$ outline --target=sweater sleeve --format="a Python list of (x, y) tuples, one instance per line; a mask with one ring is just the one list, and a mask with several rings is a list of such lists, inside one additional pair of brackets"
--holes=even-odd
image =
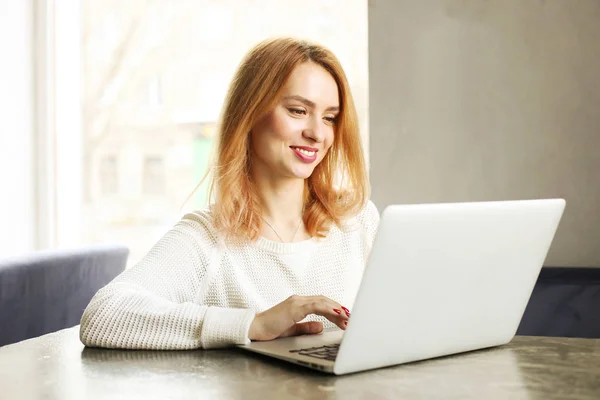
[(255, 314), (254, 310), (226, 308), (197, 304), (196, 299), (202, 298), (203, 291), (208, 289), (209, 269), (218, 265), (211, 265), (217, 250), (216, 241), (201, 220), (186, 216), (160, 239), (143, 259), (133, 267), (125, 271), (95, 295), (83, 313), (80, 329), (80, 339), (84, 345), (109, 348), (168, 350), (222, 347), (249, 343), (248, 331)]

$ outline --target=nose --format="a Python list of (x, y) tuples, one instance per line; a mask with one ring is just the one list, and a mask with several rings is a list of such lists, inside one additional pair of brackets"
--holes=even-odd
[(303, 135), (304, 137), (317, 143), (320, 143), (324, 141), (325, 135), (322, 127), (318, 118), (311, 118), (310, 121), (303, 131)]

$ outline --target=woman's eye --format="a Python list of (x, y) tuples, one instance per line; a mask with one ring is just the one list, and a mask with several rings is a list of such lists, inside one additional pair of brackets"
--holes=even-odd
[(292, 109), (294, 108), (288, 110), (293, 114), (298, 115), (302, 115), (306, 114), (306, 111), (303, 109)]
[(324, 119), (331, 124), (335, 124), (337, 121), (337, 117), (325, 117)]

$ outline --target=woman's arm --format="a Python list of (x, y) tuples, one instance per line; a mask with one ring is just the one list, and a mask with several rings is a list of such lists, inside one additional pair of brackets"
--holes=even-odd
[(81, 318), (80, 339), (87, 346), (134, 349), (187, 349), (220, 347), (249, 342), (248, 331), (255, 314), (252, 310), (215, 307), (197, 304), (195, 300), (201, 297), (203, 290), (207, 290), (208, 268), (218, 268), (218, 264), (210, 267), (216, 247), (215, 240), (200, 219), (186, 216), (183, 220), (163, 236), (147, 255), (136, 265), (119, 276), (95, 295)]

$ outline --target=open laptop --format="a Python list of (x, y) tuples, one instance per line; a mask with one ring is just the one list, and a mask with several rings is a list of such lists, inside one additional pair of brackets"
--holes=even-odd
[(515, 334), (554, 236), (565, 206), (564, 199), (406, 205), (390, 205), (384, 211), (346, 330), (335, 328), (316, 335), (306, 335), (252, 343), (240, 347), (247, 350), (271, 356), (325, 372), (339, 375), (501, 345), (510, 342)]

